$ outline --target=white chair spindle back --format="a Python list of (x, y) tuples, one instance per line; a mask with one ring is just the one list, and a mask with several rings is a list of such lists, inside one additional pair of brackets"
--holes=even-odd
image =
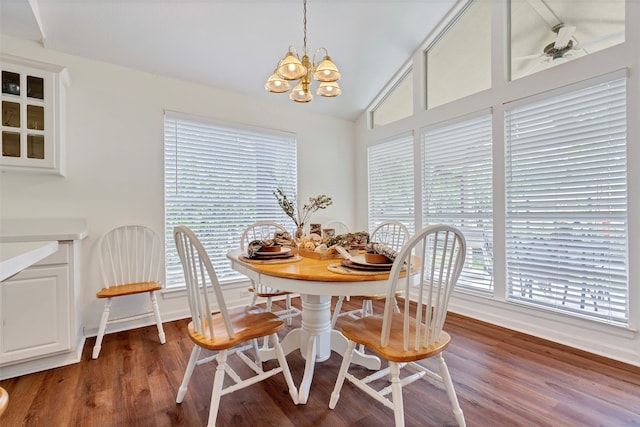
[(115, 228), (104, 235), (98, 245), (98, 256), (104, 287), (109, 287), (123, 284), (155, 281), (159, 282), (162, 262), (162, 243), (158, 234), (145, 227), (136, 225), (128, 225)]
[(343, 222), (338, 220), (334, 220), (327, 222), (324, 227), (326, 229), (334, 229), (336, 235), (346, 234), (350, 232), (350, 230), (346, 223)]
[(378, 225), (372, 232), (370, 236), (370, 242), (382, 243), (392, 248), (396, 251), (400, 251), (404, 245), (409, 239), (410, 235), (406, 226), (402, 223), (398, 221), (387, 221)]
[(274, 222), (262, 221), (253, 224), (245, 229), (242, 235), (240, 245), (241, 250), (245, 250), (251, 242), (255, 240), (272, 239), (276, 233), (289, 233), (282, 225)]
[[(401, 250), (393, 265), (390, 275), (390, 285), (385, 306), (381, 343), (383, 347), (388, 344), (393, 320), (392, 315), (394, 306), (393, 297), (400, 290), (406, 295), (416, 295), (417, 303), (415, 313), (411, 314), (409, 298), (405, 298), (403, 310), (403, 336), (404, 350), (426, 348), (438, 341), (446, 318), (448, 303), (452, 292), (463, 267), (466, 249), (466, 243), (463, 235), (456, 228), (444, 225), (433, 225), (424, 229), (411, 238)], [(413, 275), (406, 273), (403, 278), (400, 273), (414, 271)], [(414, 340), (410, 344), (410, 336), (414, 336)], [(416, 322), (410, 322), (411, 317)]]
[[(192, 316), (193, 325), (199, 335), (214, 338), (214, 332), (211, 306), (217, 306), (224, 320), (227, 333), (230, 338), (235, 337), (223, 295), (217, 276), (206, 251), (197, 237), (188, 227), (179, 226), (174, 228), (174, 238), (176, 246), (183, 268), (187, 291), (187, 297)], [(210, 301), (210, 290), (216, 301)]]

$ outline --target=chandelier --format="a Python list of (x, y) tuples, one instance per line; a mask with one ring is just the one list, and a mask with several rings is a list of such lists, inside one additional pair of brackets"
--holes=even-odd
[[(303, 54), (301, 61), (295, 48), (291, 45), (284, 58), (280, 60), (276, 69), (264, 85), (266, 90), (273, 93), (284, 93), (290, 90), (289, 81), (299, 81), (289, 95), (290, 99), (296, 102), (305, 103), (309, 102), (314, 98), (310, 90), (312, 78), (321, 83), (315, 92), (319, 95), (331, 98), (340, 95), (341, 90), (336, 81), (341, 77), (337, 68), (330, 58), (326, 49), (321, 47), (316, 50), (311, 62), (308, 55), (307, 46), (307, 25), (306, 9), (307, 0), (303, 0), (303, 25), (304, 29)], [(316, 55), (324, 50), (324, 57), (320, 63), (316, 63)]]

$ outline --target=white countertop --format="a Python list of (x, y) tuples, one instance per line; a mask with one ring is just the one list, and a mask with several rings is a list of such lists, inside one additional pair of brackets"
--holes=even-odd
[(58, 250), (58, 241), (43, 241), (41, 242), (27, 242), (5, 243), (0, 243), (0, 281), (4, 280), (45, 258)]
[(20, 218), (10, 219), (3, 218), (0, 222), (0, 242), (25, 242), (48, 241), (81, 240), (87, 237), (88, 231), (86, 219), (78, 218), (32, 218), (24, 219)]

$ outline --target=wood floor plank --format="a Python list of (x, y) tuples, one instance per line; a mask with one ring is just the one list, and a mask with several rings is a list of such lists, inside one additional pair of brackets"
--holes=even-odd
[[(452, 337), (451, 345), (444, 353), (468, 426), (550, 427), (587, 426), (623, 427), (640, 425), (640, 369), (635, 367), (450, 313), (444, 327)], [(165, 427), (206, 425), (216, 362), (197, 366), (183, 402), (176, 405), (175, 399), (192, 347), (186, 332), (187, 320), (165, 323), (166, 344), (160, 346), (155, 326), (105, 336), (99, 360), (90, 359), (94, 338), (87, 339), (81, 363), (0, 382), (10, 395), (9, 407), (0, 420), (0, 426), (62, 426)], [(281, 374), (230, 395), (222, 396), (218, 418), (218, 426), (299, 426), (303, 427), (390, 426), (394, 424), (392, 411), (378, 404), (363, 392), (346, 382), (335, 410), (327, 408), (342, 358), (334, 352), (328, 360), (317, 365), (307, 405), (294, 405)], [(420, 381), (409, 386), (404, 391), (406, 426), (453, 426), (456, 422), (443, 386)], [(305, 361), (296, 350), (287, 359), (296, 385), (301, 381)], [(344, 311), (357, 308), (361, 302), (355, 299), (345, 303)], [(300, 326), (299, 316), (281, 334)], [(370, 371), (361, 368), (351, 370), (356, 375), (366, 375)], [(381, 313), (383, 302), (375, 302), (375, 312)], [(434, 361), (424, 361), (425, 366), (435, 367)], [(268, 361), (265, 368), (276, 366), (275, 361)], [(300, 307), (300, 298), (294, 298), (294, 305)], [(340, 318), (338, 325), (348, 319)]]

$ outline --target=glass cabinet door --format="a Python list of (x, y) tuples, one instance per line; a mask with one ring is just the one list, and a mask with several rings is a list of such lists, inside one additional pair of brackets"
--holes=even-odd
[(0, 169), (4, 172), (8, 171), (53, 173), (64, 176), (65, 163), (63, 154), (65, 141), (64, 104), (66, 89), (70, 82), (67, 68), (5, 53), (0, 53), (1, 75), (1, 87), (0, 146), (2, 150), (0, 156)]
[(62, 123), (64, 94), (65, 89), (68, 84), (68, 73), (64, 67), (39, 62), (6, 54), (0, 54), (2, 67), (1, 74), (1, 96), (0, 146), (2, 150), (0, 157), (0, 167), (4, 170), (37, 171), (64, 174), (62, 152), (64, 123)]

